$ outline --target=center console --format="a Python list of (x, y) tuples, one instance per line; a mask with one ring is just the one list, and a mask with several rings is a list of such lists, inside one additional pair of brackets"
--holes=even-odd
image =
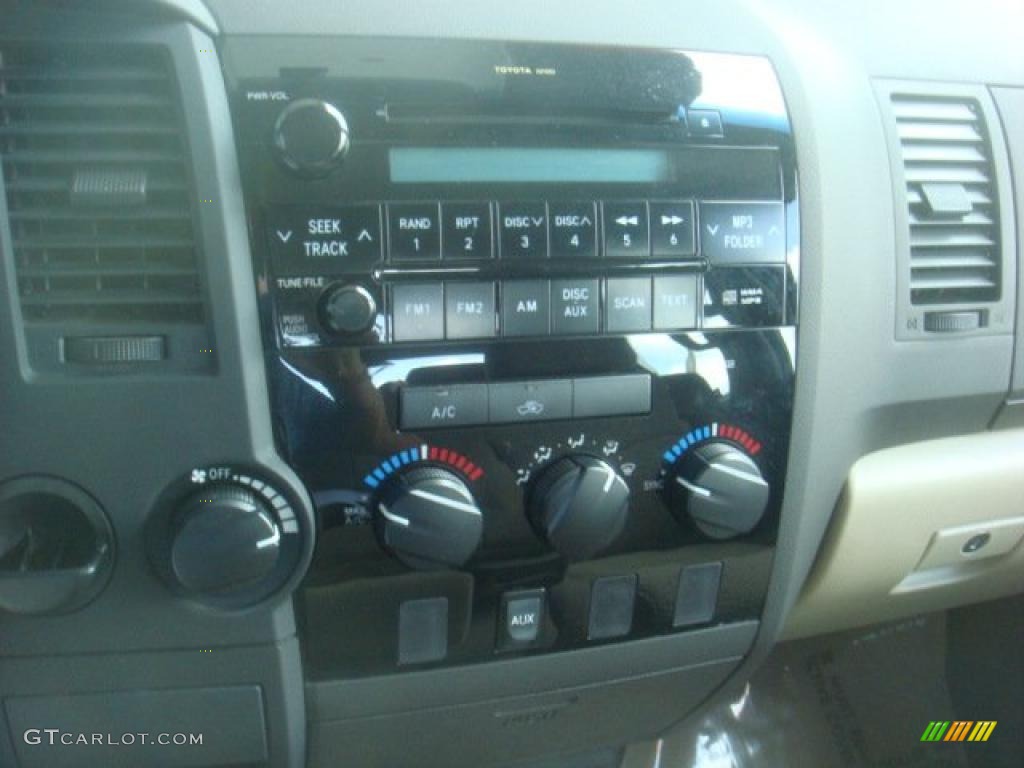
[(279, 450), (310, 491), (319, 517), (317, 553), (298, 600), (306, 663), (315, 679), (349, 678), (563, 651), (758, 619), (768, 582), (785, 473), (793, 394), (799, 233), (793, 146), (786, 112), (771, 66), (763, 59), (672, 51), (472, 42), (338, 40), (325, 67), (258, 67), (237, 73), (233, 94)]

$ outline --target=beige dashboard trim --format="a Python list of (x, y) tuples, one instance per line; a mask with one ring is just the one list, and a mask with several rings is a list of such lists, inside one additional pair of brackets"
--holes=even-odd
[[(1024, 591), (1024, 429), (1017, 429), (916, 443), (875, 452), (861, 458), (852, 467), (824, 543), (804, 589), (787, 620), (783, 636), (789, 638), (812, 635), (985, 600)], [(967, 542), (978, 536), (985, 537), (983, 545), (973, 551)]]

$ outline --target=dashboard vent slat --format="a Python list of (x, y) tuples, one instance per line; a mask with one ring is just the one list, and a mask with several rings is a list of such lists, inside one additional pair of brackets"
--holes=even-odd
[(998, 213), (993, 204), (996, 194), (990, 147), (980, 106), (972, 98), (946, 98), (894, 92), (890, 97), (902, 154), (909, 225), (910, 263), (910, 298), (913, 305), (959, 304), (994, 301), (1000, 298), (1001, 269)]
[(135, 327), (163, 323), (202, 324), (204, 309), (200, 287), (195, 216), (181, 106), (172, 66), (162, 49), (149, 46), (50, 45), (0, 41), (0, 149), (21, 305), (26, 323), (62, 322), (66, 331), (78, 333), (82, 325), (104, 325), (132, 332)]

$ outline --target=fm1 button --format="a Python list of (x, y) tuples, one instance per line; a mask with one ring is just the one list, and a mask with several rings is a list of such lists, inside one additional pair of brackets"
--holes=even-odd
[(598, 281), (594, 279), (564, 279), (552, 281), (551, 286), (552, 318), (552, 333), (565, 335), (586, 334), (596, 334), (599, 330), (599, 294)]
[(549, 203), (550, 223), (550, 249), (552, 258), (591, 258), (596, 256), (596, 220), (595, 205), (592, 201), (585, 203)]
[(392, 323), (393, 337), (396, 342), (439, 340), (444, 339), (444, 311), (443, 288), (442, 283), (426, 283), (422, 284), (403, 284), (395, 285), (392, 290)]
[(391, 260), (398, 261), (436, 260), (440, 258), (440, 237), (439, 204), (435, 203), (410, 203), (388, 205), (389, 243), (389, 252)]
[(545, 594), (543, 589), (507, 593), (502, 597), (501, 624), (499, 632), (499, 649), (506, 650), (528, 646), (536, 642), (539, 636), (544, 613)]
[(694, 222), (693, 203), (689, 201), (650, 203), (651, 240), (653, 256), (658, 257), (676, 257), (691, 256), (695, 254)]
[(647, 202), (639, 202), (607, 202), (603, 204), (603, 212), (605, 255), (609, 257), (648, 257), (650, 252)]
[(442, 205), (443, 235), (443, 259), (490, 259), (492, 255), (491, 208), (489, 203), (456, 203)]

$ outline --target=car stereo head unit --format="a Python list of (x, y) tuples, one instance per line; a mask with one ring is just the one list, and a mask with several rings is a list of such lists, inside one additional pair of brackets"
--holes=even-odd
[[(279, 449), (312, 492), (322, 524), (316, 561), (302, 593), (309, 660), (325, 673), (362, 674), (406, 665), (482, 660), (494, 653), (553, 650), (759, 617), (774, 547), (789, 438), (794, 374), (799, 233), (794, 152), (786, 109), (771, 64), (762, 58), (677, 51), (482, 42), (356, 39), (311, 40), (279, 57), (259, 46), (235, 48), (229, 61)], [(332, 618), (346, 613), (393, 629), (394, 646), (365, 647), (356, 634), (332, 632)], [(424, 623), (449, 627), (444, 639), (418, 646)], [(510, 603), (532, 614), (530, 627), (512, 626)]]

